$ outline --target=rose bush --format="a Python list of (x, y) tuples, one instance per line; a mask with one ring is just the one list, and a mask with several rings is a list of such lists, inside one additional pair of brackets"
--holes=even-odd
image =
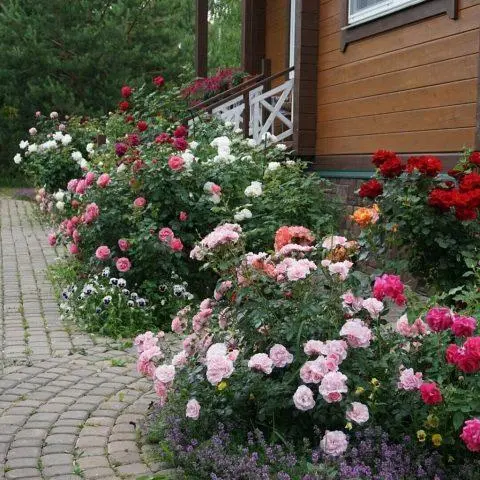
[[(336, 205), (326, 194), (328, 186), (313, 175), (307, 174), (305, 162), (290, 159), (284, 145), (276, 143), (275, 138), (268, 134), (260, 145), (245, 139), (231, 126), (210, 118), (199, 118), (188, 127), (180, 123), (168, 123), (179, 115), (166, 101), (174, 97), (173, 93), (165, 94), (163, 86), (157, 88), (167, 111), (166, 115), (158, 116), (156, 95), (123, 86), (121, 108), (126, 111), (110, 116), (105, 127), (107, 133), (106, 144), (93, 150), (82, 174), (69, 180), (63, 189), (50, 193), (42, 189), (39, 200), (49, 211), (53, 223), (59, 225), (49, 238), (52, 245), (64, 244), (78, 266), (80, 291), (83, 277), (99, 273), (107, 266), (118, 276), (126, 279), (137, 292), (156, 306), (158, 327), (169, 323), (172, 315), (178, 308), (177, 301), (171, 301), (172, 286), (189, 282), (181, 296), (186, 302), (194, 295), (206, 296), (214, 285), (215, 275), (198, 274), (200, 264), (187, 257), (196, 241), (222, 222), (240, 222), (243, 226), (247, 248), (266, 248), (275, 230), (284, 223), (291, 223), (301, 216), (312, 231), (323, 234), (333, 229), (336, 222)], [(132, 326), (128, 319), (132, 335), (144, 326)]]
[[(478, 219), (480, 204), (480, 179), (478, 159), (479, 152), (467, 152), (454, 170), (443, 174), (441, 161), (434, 156), (410, 157), (405, 164), (394, 152), (379, 150), (373, 155), (373, 162), (377, 169), (375, 177), (362, 185), (358, 193), (368, 203), (374, 202), (373, 207), (364, 207), (355, 211), (351, 219), (362, 228), (360, 242), (370, 250), (377, 261), (393, 257), (384, 254), (394, 248), (395, 261), (388, 264), (388, 268), (406, 269), (415, 275), (426, 280), (429, 286), (439, 292), (469, 281), (468, 276), (480, 259), (480, 223)], [(409, 249), (403, 256), (402, 249)]]
[[(274, 253), (244, 253), (245, 238), (239, 224), (223, 224), (205, 237), (191, 252), (192, 257), (204, 261), (221, 276), (213, 296), (202, 301), (198, 308), (182, 309), (172, 321), (172, 330), (181, 336), (183, 349), (170, 358), (150, 357), (148, 368), (140, 361), (139, 370), (151, 377), (165, 415), (181, 416), (186, 429), (193, 421), (197, 440), (208, 441), (208, 433), (203, 438), (198, 432), (212, 432), (217, 421), (234, 424), (239, 438), (245, 439), (250, 428), (257, 428), (273, 441), (288, 439), (299, 449), (306, 441), (316, 443), (323, 459), (341, 457), (348, 451), (350, 434), (367, 426), (379, 425), (397, 442), (407, 434), (416, 439), (417, 445), (433, 452), (450, 453), (453, 445), (460, 464), (476, 449), (477, 419), (480, 415), (480, 405), (475, 399), (480, 389), (477, 372), (480, 368), (480, 359), (477, 355), (476, 318), (442, 307), (433, 307), (420, 314), (415, 304), (398, 321), (394, 330), (385, 318), (392, 303), (406, 307), (410, 294), (397, 275), (385, 274), (371, 279), (353, 268), (359, 245), (339, 236), (330, 236), (317, 243), (309, 230), (302, 227), (282, 227), (276, 232)], [(139, 354), (162, 352), (162, 346), (147, 339), (154, 335), (147, 333), (136, 338)], [(167, 382), (158, 372), (166, 366), (173, 370)], [(193, 400), (196, 415), (190, 415)]]

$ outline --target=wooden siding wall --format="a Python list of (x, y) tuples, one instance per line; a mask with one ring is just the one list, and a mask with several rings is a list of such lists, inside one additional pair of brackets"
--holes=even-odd
[(320, 2), (317, 101), (317, 128), (316, 155), (368, 154), (379, 148), (391, 149), (400, 152), (458, 152), (465, 146), (474, 146), (476, 130), (477, 86), (479, 72), (480, 0), (459, 0), (458, 20), (450, 20), (446, 14), (431, 18), (349, 44), (344, 54), (340, 50), (340, 33), (342, 0), (311, 0)]
[[(266, 0), (266, 26), (265, 49), (265, 54), (266, 58), (271, 60), (271, 70), (272, 74), (285, 70), (288, 66), (289, 36), (289, 0)], [(281, 78), (274, 82), (274, 85), (283, 83)]]

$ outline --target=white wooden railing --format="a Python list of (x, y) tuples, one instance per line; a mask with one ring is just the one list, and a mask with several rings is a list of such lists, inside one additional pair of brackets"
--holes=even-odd
[[(294, 88), (293, 67), (269, 77), (260, 76), (251, 80), (244, 86), (238, 86), (230, 91), (224, 92), (210, 101), (206, 101), (197, 108), (197, 112), (203, 110), (243, 130), (245, 136), (252, 138), (259, 144), (264, 139), (266, 134), (274, 135), (280, 141), (287, 141), (293, 139), (293, 94)], [(278, 83), (278, 79), (282, 79), (283, 83), (272, 88), (269, 87), (275, 79)], [(245, 118), (249, 119), (246, 125)]]

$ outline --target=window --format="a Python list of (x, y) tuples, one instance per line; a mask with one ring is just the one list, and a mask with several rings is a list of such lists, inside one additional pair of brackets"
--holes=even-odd
[(349, 0), (349, 4), (348, 21), (349, 25), (361, 23), (374, 19), (381, 16), (387, 15), (403, 8), (423, 2), (424, 0)]

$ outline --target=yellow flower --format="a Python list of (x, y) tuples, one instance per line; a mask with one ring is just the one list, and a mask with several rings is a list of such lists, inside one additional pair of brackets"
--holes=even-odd
[(351, 430), (353, 427), (352, 423), (351, 422), (347, 422), (345, 426), (345, 427), (347, 430)]
[(416, 434), (419, 442), (425, 442), (427, 436), (425, 431), (423, 430), (418, 430)]
[(439, 420), (437, 416), (431, 414), (427, 416), (426, 426), (432, 428), (437, 428), (439, 425)]
[(372, 378), (370, 382), (373, 386), (377, 388), (378, 387), (380, 386), (380, 382), (376, 378)]
[(359, 396), (360, 395), (364, 393), (365, 391), (365, 389), (364, 388), (360, 386), (361, 387), (357, 387), (355, 391), (355, 395)]
[(217, 386), (217, 388), (219, 391), (223, 391), (228, 386), (227, 382), (223, 381), (221, 381)]
[(439, 434), (433, 434), (431, 438), (432, 440), (432, 442), (435, 447), (439, 447), (442, 443), (442, 436)]

